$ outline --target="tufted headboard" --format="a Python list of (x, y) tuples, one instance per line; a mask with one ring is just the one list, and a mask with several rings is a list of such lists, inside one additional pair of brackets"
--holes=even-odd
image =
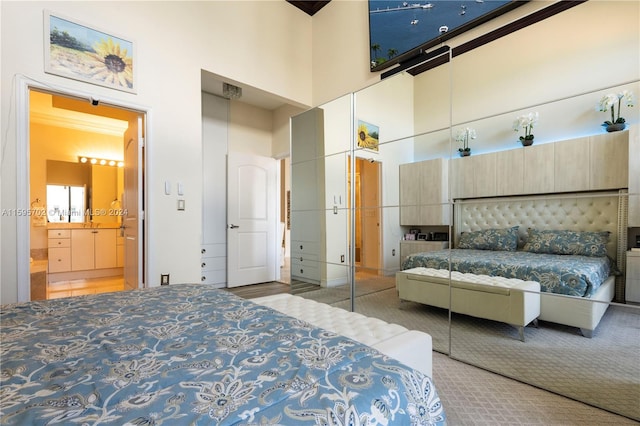
[(624, 253), (626, 249), (626, 197), (616, 192), (592, 192), (586, 193), (556, 194), (521, 197), (510, 197), (456, 200), (454, 204), (454, 242), (456, 247), (461, 232), (493, 228), (505, 228), (519, 225), (520, 239), (519, 247), (524, 246), (528, 228), (551, 230), (600, 231), (609, 231), (611, 235), (607, 248), (609, 256), (615, 260), (620, 269), (624, 270)]

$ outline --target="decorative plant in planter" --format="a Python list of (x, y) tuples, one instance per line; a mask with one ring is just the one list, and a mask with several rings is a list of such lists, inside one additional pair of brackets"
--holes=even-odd
[(539, 117), (538, 112), (531, 112), (533, 113), (524, 114), (517, 117), (513, 124), (513, 128), (516, 132), (523, 128), (524, 134), (525, 135), (518, 137), (523, 146), (529, 146), (533, 144), (534, 136), (532, 132), (534, 124), (537, 123)]
[(457, 130), (455, 137), (456, 141), (462, 144), (462, 147), (458, 149), (460, 156), (469, 156), (471, 152), (469, 145), (469, 141), (476, 138), (476, 131), (472, 128), (467, 127), (465, 128), (461, 128)]
[[(604, 112), (611, 110), (611, 121), (605, 121), (602, 125), (609, 132), (618, 131), (623, 130), (626, 126), (624, 118), (620, 116), (622, 101), (628, 107), (634, 107), (635, 100), (632, 91), (625, 90), (617, 94), (611, 93), (602, 97), (596, 106), (596, 110)], [(617, 116), (616, 113), (616, 103), (617, 105)]]

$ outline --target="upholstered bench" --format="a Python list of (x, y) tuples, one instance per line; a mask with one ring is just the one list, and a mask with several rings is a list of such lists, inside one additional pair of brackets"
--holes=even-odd
[(410, 330), (400, 325), (388, 323), (376, 318), (369, 317), (291, 294), (279, 294), (251, 299), (255, 303), (266, 306), (293, 317), (375, 348), (384, 354), (396, 359), (413, 368), (427, 375), (432, 378), (432, 339), (429, 334), (414, 330)]
[[(396, 286), (401, 300), (406, 300), (447, 309), (451, 308), (452, 312), (511, 324), (519, 329), (520, 340), (524, 341), (524, 327), (530, 323), (536, 321), (540, 314), (540, 284), (536, 282), (517, 279), (457, 272), (440, 269), (424, 268), (420, 267), (401, 271), (396, 273)], [(448, 288), (451, 277), (451, 290)], [(449, 299), (451, 293), (451, 304)]]

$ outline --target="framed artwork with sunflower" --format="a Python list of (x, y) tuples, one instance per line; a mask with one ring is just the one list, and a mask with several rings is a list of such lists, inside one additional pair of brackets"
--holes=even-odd
[(45, 58), (45, 72), (119, 90), (136, 93), (135, 71), (134, 43), (119, 36), (93, 28), (45, 10), (44, 52)]
[(361, 148), (377, 152), (379, 149), (379, 127), (361, 120), (358, 120), (358, 127), (356, 136), (357, 144), (358, 148)]

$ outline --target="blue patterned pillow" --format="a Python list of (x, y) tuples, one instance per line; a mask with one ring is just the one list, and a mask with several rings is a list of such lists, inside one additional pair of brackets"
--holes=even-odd
[(528, 238), (523, 250), (528, 252), (553, 254), (590, 256), (599, 257), (608, 255), (606, 245), (609, 241), (610, 233), (606, 232), (572, 231), (564, 230), (544, 230), (528, 229)]
[(518, 225), (510, 228), (496, 229), (489, 229), (462, 233), (457, 248), (485, 250), (508, 251), (516, 251), (518, 244)]

